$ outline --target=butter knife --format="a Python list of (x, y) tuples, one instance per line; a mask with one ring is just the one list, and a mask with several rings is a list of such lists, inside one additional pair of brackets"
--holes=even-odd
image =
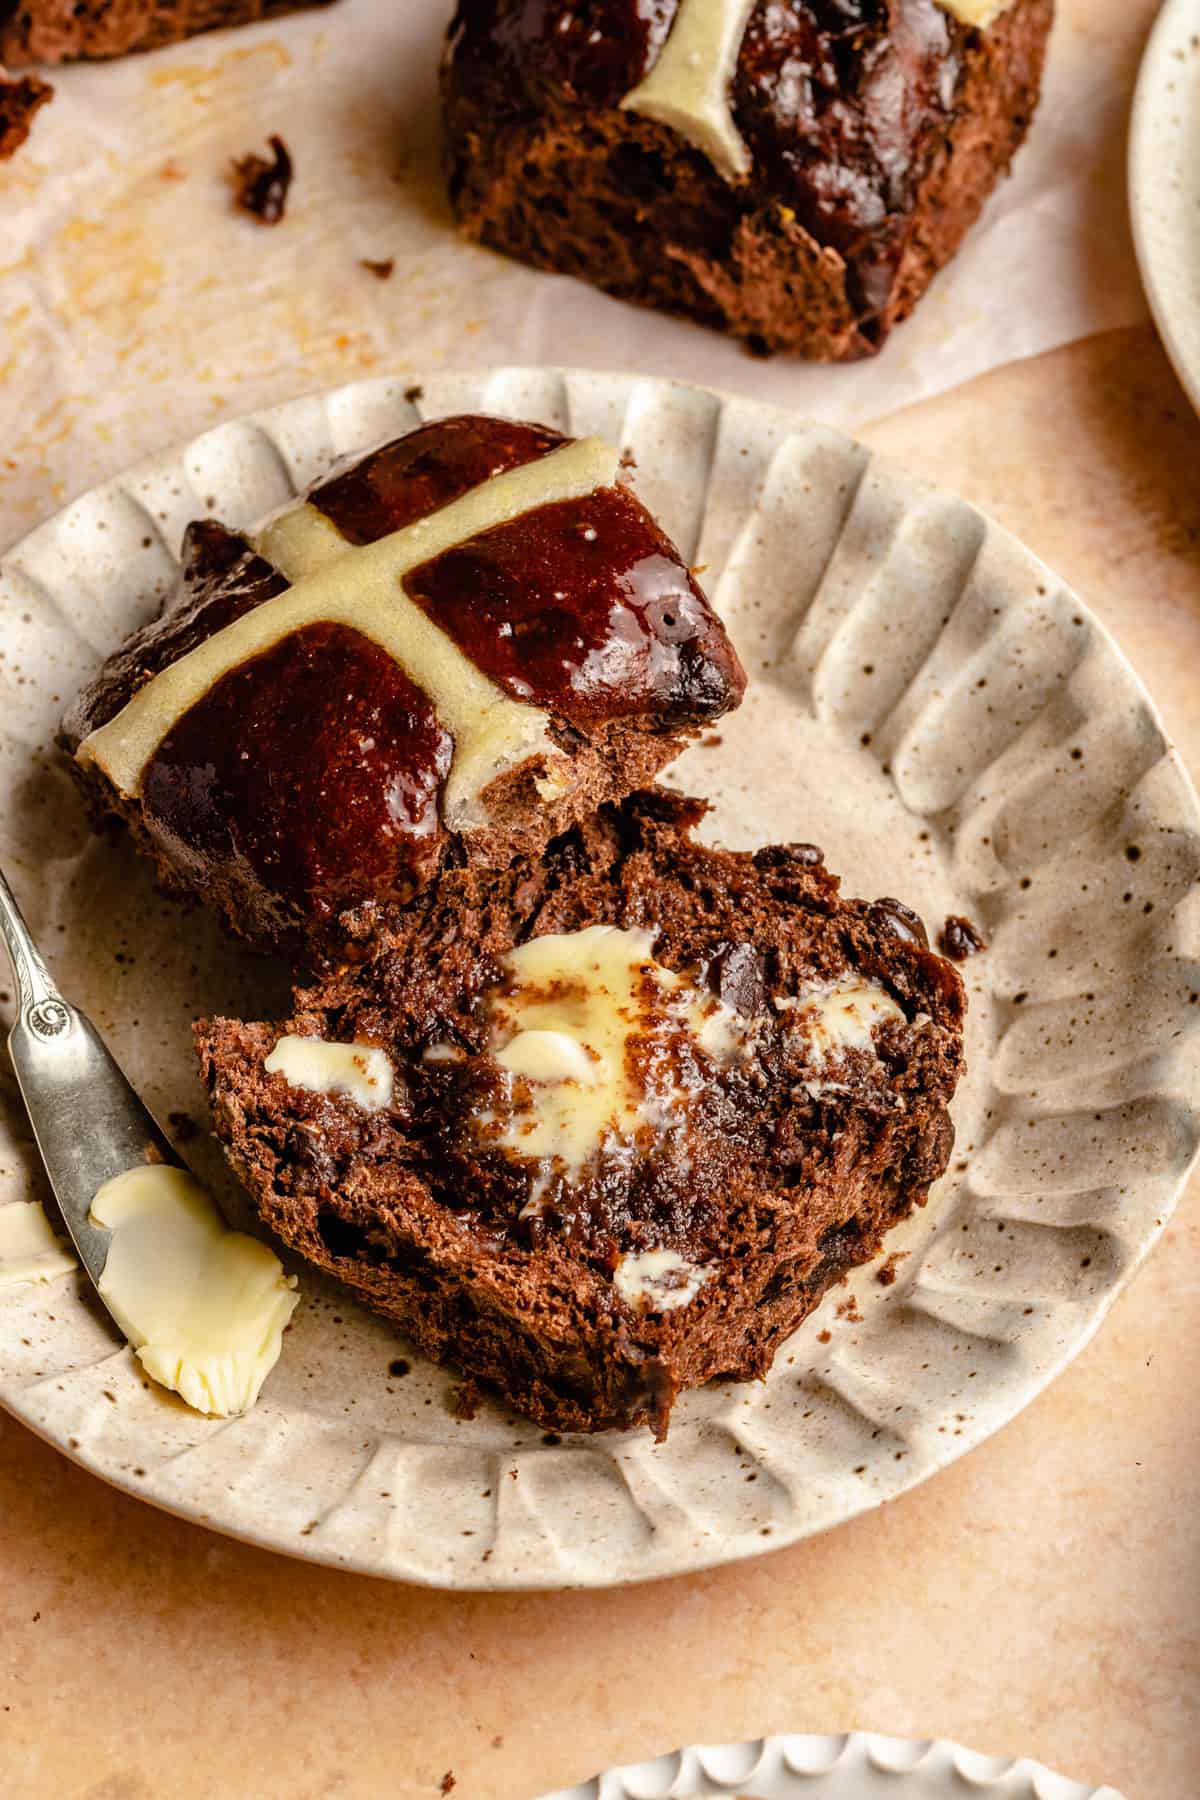
[(185, 1167), (87, 1017), (63, 997), (51, 976), (20, 911), (8, 881), (0, 869), (0, 928), (13, 966), (17, 987), (17, 1016), (7, 1041), (17, 1081), (64, 1222), (87, 1273), (97, 1287), (105, 1267), (112, 1234), (91, 1221), (89, 1213), (93, 1199), (104, 1182), (150, 1161)]

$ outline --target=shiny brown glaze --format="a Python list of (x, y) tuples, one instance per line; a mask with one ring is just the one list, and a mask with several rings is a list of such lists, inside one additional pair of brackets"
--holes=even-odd
[(422, 426), (368, 454), (344, 472), (317, 485), (309, 494), (309, 501), (326, 515), (350, 543), (365, 546), (456, 500), (472, 488), (500, 474), (533, 461), (567, 441), (563, 435), (551, 429), (474, 415), (460, 415)]
[(669, 542), (629, 491), (609, 488), (582, 499), (545, 506), (448, 552), (406, 577), (405, 589), (486, 673), (513, 696), (553, 710), (579, 728), (606, 718), (653, 714), (672, 726), (686, 719), (705, 719), (724, 713), (742, 691), (725, 634)]
[(161, 615), (137, 632), (105, 662), (95, 678), (82, 690), (64, 720), (62, 740), (72, 752), (86, 736), (112, 720), (145, 683), (258, 604), (286, 590), (287, 579), (255, 553), (244, 537), (211, 519), (192, 523), (186, 530), (181, 555), (182, 571), (179, 583)]
[[(484, 672), (516, 698), (556, 712), (578, 727), (618, 717), (660, 714), (666, 724), (717, 717), (740, 699), (745, 681), (722, 627), (669, 540), (629, 490), (616, 486), (579, 500), (543, 506), (444, 554), (405, 578), (405, 590)], [(478, 483), (539, 458), (568, 440), (554, 430), (465, 415), (425, 426), (365, 458), (353, 469), (314, 490), (310, 499), (356, 545), (369, 542), (455, 500)]]
[[(731, 92), (734, 120), (753, 156), (750, 188), (788, 207), (814, 238), (846, 257), (857, 304), (868, 314), (886, 302), (902, 250), (902, 224), (929, 156), (953, 117), (965, 46), (972, 34), (934, 0), (760, 0), (748, 23)], [(677, 12), (677, 0), (600, 0), (585, 8), (569, 0), (459, 0), (448, 50), (456, 84), (465, 92), (486, 85), (497, 62), (507, 71), (512, 119), (589, 107), (612, 108), (642, 80), (657, 56)], [(727, 212), (671, 220), (672, 236), (716, 251), (743, 209), (731, 190)], [(633, 148), (614, 174), (618, 186), (664, 203), (653, 161)]]
[(514, 112), (533, 91), (558, 99), (566, 95), (590, 105), (613, 106), (642, 79), (665, 41), (677, 10), (677, 0), (593, 0), (586, 8), (560, 0), (460, 0), (449, 34), (449, 52), (463, 68), (490, 52), (511, 70), (514, 78), (509, 91)]
[(143, 780), (144, 821), (151, 834), (176, 864), (220, 881), (222, 872), (248, 868), (276, 911), (274, 922), (281, 931), (312, 918), (325, 919), (367, 894), (382, 899), (408, 899), (436, 860), (441, 832), (437, 802), (451, 762), (452, 742), (427, 699), (384, 650), (347, 626), (323, 624), (306, 627), (222, 678), (168, 735), (149, 764)]
[[(543, 506), (433, 560), (407, 577), (404, 588), (483, 671), (517, 698), (562, 714), (574, 726), (637, 716), (661, 716), (664, 724), (701, 723), (738, 703), (746, 681), (726, 633), (670, 541), (629, 490), (617, 485), (579, 500)], [(493, 476), (535, 460), (568, 441), (552, 429), (464, 415), (418, 428), (313, 490), (309, 498), (355, 546), (372, 542), (452, 502)], [(289, 584), (237, 534), (207, 520), (188, 528), (181, 588), (166, 612), (113, 656), (73, 708), (64, 733), (71, 748), (114, 716), (147, 680)]]

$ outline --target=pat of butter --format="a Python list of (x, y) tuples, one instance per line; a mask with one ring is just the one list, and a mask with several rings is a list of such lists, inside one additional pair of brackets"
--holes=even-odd
[(0, 1287), (20, 1283), (48, 1282), (75, 1269), (77, 1265), (75, 1257), (55, 1235), (41, 1206), (35, 1202), (12, 1202), (0, 1206)]
[(621, 1257), (612, 1280), (619, 1294), (633, 1310), (663, 1312), (684, 1306), (694, 1299), (707, 1277), (708, 1271), (692, 1264), (672, 1249), (660, 1249)]
[(989, 26), (1013, 4), (1013, 0), (939, 0), (939, 4), (962, 23), (972, 27), (983, 29)]
[(321, 1039), (288, 1034), (280, 1038), (263, 1063), (267, 1073), (282, 1073), (290, 1085), (320, 1094), (338, 1093), (346, 1096), (368, 1112), (389, 1106), (393, 1098), (394, 1076), (392, 1064), (384, 1051), (376, 1046), (327, 1042)]
[(495, 1057), (497, 1064), (513, 1073), (535, 1081), (575, 1081), (586, 1087), (597, 1086), (605, 1077), (599, 1056), (565, 1030), (532, 1029), (519, 1032)]
[[(664, 1130), (685, 1115), (689, 1087), (679, 1085), (686, 1057), (697, 1047), (718, 1067), (730, 1063), (745, 1050), (754, 1026), (712, 995), (702, 993), (652, 958), (655, 932), (596, 925), (581, 931), (545, 935), (526, 942), (502, 959), (509, 981), (489, 999), (490, 1055), (499, 1068), (528, 1087), (529, 1099), (514, 1095), (511, 1107), (484, 1115), (480, 1123), (493, 1132), (492, 1141), (533, 1161), (559, 1160), (573, 1176), (607, 1143), (633, 1141), (644, 1126)], [(687, 1069), (693, 1089), (701, 1077)]]
[(295, 1278), (286, 1276), (277, 1258), (266, 1245), (227, 1228), (203, 1187), (185, 1170), (162, 1165), (141, 1165), (103, 1184), (91, 1204), (92, 1222), (113, 1232), (99, 1291), (148, 1374), (202, 1413), (226, 1416), (244, 1413), (254, 1406), (264, 1381), (280, 1356), (283, 1331), (298, 1300)]
[(874, 1051), (873, 1034), (875, 1026), (887, 1020), (905, 1021), (905, 1013), (891, 996), (879, 986), (851, 979), (806, 994), (775, 1000), (777, 1010), (794, 1013), (797, 1026), (808, 1034), (815, 1055), (819, 1061), (827, 1061), (849, 1050)]

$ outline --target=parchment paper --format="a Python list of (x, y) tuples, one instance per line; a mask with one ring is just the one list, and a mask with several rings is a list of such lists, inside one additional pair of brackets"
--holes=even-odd
[[(1057, 25), (1046, 92), (1032, 138), (964, 250), (878, 360), (840, 368), (753, 359), (717, 334), (622, 305), (579, 283), (538, 274), (457, 239), (440, 178), (435, 73), (450, 0), (343, 0), (339, 6), (246, 31), (215, 34), (151, 56), (55, 72), (58, 93), (22, 154), (0, 172), (0, 548), (12, 542), (55, 505), (153, 448), (259, 405), (395, 366), (531, 362), (631, 369), (686, 378), (772, 400), (849, 428), (1001, 364), (1145, 316), (1120, 195), (1129, 73), (1075, 7)], [(260, 146), (271, 131), (285, 136), (298, 170), (287, 220), (271, 231), (234, 213), (227, 176), (231, 157)], [(396, 260), (386, 282), (361, 267), (362, 258)]]

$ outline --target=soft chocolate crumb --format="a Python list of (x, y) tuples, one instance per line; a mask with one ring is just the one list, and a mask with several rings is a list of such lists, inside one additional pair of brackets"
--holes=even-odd
[(186, 1144), (195, 1140), (200, 1134), (200, 1125), (188, 1111), (176, 1110), (168, 1112), (167, 1123), (179, 1143)]
[(836, 1316), (840, 1319), (845, 1319), (852, 1323), (861, 1322), (861, 1314), (858, 1307), (857, 1299), (853, 1294), (839, 1303), (836, 1309)]
[[(879, 1234), (912, 1195), (943, 1170), (951, 1144), (941, 1096), (957, 1073), (959, 993), (943, 964), (897, 952), (894, 939), (863, 919), (861, 903), (838, 910), (835, 883), (783, 852), (779, 874), (762, 881), (745, 855), (685, 847), (675, 820), (699, 810), (660, 791), (593, 815), (542, 852), (522, 856), (500, 876), (450, 873), (417, 909), (424, 923), (360, 972), (351, 963), (320, 1007), (306, 999), (303, 1029), (334, 1038), (371, 1007), (387, 1018), (390, 1042), (420, 1048), (443, 1037), (442, 1017), (471, 1041), (470, 1009), (493, 978), (486, 943), (518, 942), (550, 922), (569, 929), (596, 918), (651, 918), (671, 931), (669, 958), (696, 969), (741, 944), (748, 953), (724, 961), (722, 991), (737, 990), (755, 968), (755, 952), (779, 959), (771, 991), (787, 995), (809, 968), (841, 967), (843, 958), (900, 975), (897, 984), (914, 1013), (926, 999), (935, 1029), (915, 1033), (901, 1132), (892, 1140), (890, 1117), (860, 1126), (858, 1101), (836, 1114), (856, 1161), (854, 1187), (811, 1185), (809, 1146), (816, 1134), (805, 1116), (793, 1118), (791, 1082), (809, 1068), (802, 1046), (791, 1064), (775, 1033), (744, 1079), (757, 1111), (749, 1128), (740, 1068), (727, 1112), (715, 1113), (677, 1165), (649, 1157), (646, 1211), (623, 1190), (624, 1172), (586, 1191), (587, 1224), (574, 1211), (567, 1230), (587, 1232), (586, 1249), (573, 1238), (562, 1290), (573, 1310), (540, 1280), (504, 1303), (523, 1310), (506, 1325), (488, 1319), (473, 1342), (464, 1329), (480, 1323), (455, 1297), (492, 1265), (527, 1252), (514, 1227), (514, 1202), (527, 1198), (525, 1185), (489, 1190), (473, 1147), (460, 1179), (471, 1200), (467, 1218), (451, 1232), (438, 1225), (437, 1254), (456, 1258), (432, 1280), (429, 1262), (408, 1257), (409, 1229), (370, 1236), (363, 1212), (338, 1213), (332, 1203), (362, 1158), (405, 1154), (407, 1122), (391, 1137), (360, 1138), (357, 1124), (332, 1182), (316, 1181), (303, 1227), (304, 1254), (341, 1276), (357, 1260), (379, 1272), (375, 1249), (403, 1242), (407, 1258), (393, 1271), (422, 1277), (398, 1292), (397, 1320), (428, 1355), (458, 1361), (455, 1388), (475, 1369), (490, 1398), (498, 1385), (503, 1401), (574, 1443), (575, 1433), (645, 1419), (661, 1431), (673, 1393), (714, 1373), (754, 1373), (742, 1354), (760, 1356), (758, 1320), (734, 1319), (717, 1342), (686, 1347), (675, 1362), (663, 1355), (665, 1332), (644, 1326), (639, 1312), (617, 1307), (597, 1281), (611, 1245), (662, 1243), (658, 1191), (681, 1208), (677, 1237), (692, 1254), (726, 1259), (739, 1293), (769, 1293), (766, 1329), (783, 1334), (855, 1260), (872, 1260)], [(214, 1044), (209, 1072), (226, 1081), (233, 1131), (263, 1132), (291, 1200), (293, 1100), (278, 1108), (261, 1061), (272, 1027), (225, 1024), (231, 1036)], [(823, 1276), (793, 1295), (795, 1239), (780, 1246), (766, 1240), (763, 1201), (783, 1186), (775, 1170), (786, 1165), (814, 1213), (805, 1238)], [(598, 1302), (568, 1359), (530, 1364), (528, 1317), (544, 1345), (551, 1325), (575, 1332)], [(530, 882), (535, 862), (545, 877), (546, 906), (535, 883), (528, 910), (517, 911), (510, 895)], [(423, 1101), (434, 1133), (453, 1118), (440, 1094)], [(448, 931), (462, 930), (463, 966), (441, 961)], [(425, 956), (429, 972), (419, 1004), (405, 1011)], [(275, 1223), (273, 1194), (255, 1190), (258, 1215)], [(769, 1085), (762, 1100), (751, 1086), (760, 1066)], [(855, 1077), (863, 1083), (890, 1079), (882, 1073)], [(532, 1461), (542, 1465), (538, 1432)], [(714, 1109), (725, 1097), (714, 1082)], [(485, 908), (493, 923), (480, 935)], [(476, 1435), (454, 1428), (463, 1443)]]
[(405, 401), (411, 405), (415, 405), (424, 398), (424, 390), (422, 386), (418, 384), (414, 384), (405, 389), (404, 396)]
[(817, 1334), (818, 1342), (825, 1344), (830, 1343), (832, 1336), (831, 1331), (826, 1328)]
[(483, 1399), (482, 1389), (473, 1380), (467, 1379), (454, 1392), (452, 1409), (454, 1417), (461, 1421), (469, 1421), (475, 1418)]
[(291, 156), (282, 139), (275, 134), (267, 139), (273, 155), (271, 161), (253, 152), (234, 160), (233, 167), (236, 179), (235, 202), (238, 207), (255, 217), (264, 225), (275, 225), (283, 219), (294, 172)]
[(444, 1795), (449, 1795), (457, 1785), (456, 1779), (452, 1771), (447, 1771), (443, 1776), (440, 1785), (440, 1792)]
[(959, 962), (987, 948), (986, 941), (977, 927), (964, 917), (957, 915), (949, 915), (946, 921), (939, 939), (939, 948), (945, 956)]
[(381, 281), (389, 279), (394, 271), (395, 259), (391, 258), (379, 260), (364, 258), (359, 260), (362, 267)]
[(881, 1285), (890, 1286), (894, 1284), (898, 1278), (897, 1264), (910, 1254), (906, 1251), (895, 1251), (890, 1254), (876, 1273), (876, 1279)]
[(408, 1374), (410, 1370), (410, 1364), (406, 1359), (398, 1358), (389, 1363), (389, 1374), (395, 1377), (401, 1377)]

